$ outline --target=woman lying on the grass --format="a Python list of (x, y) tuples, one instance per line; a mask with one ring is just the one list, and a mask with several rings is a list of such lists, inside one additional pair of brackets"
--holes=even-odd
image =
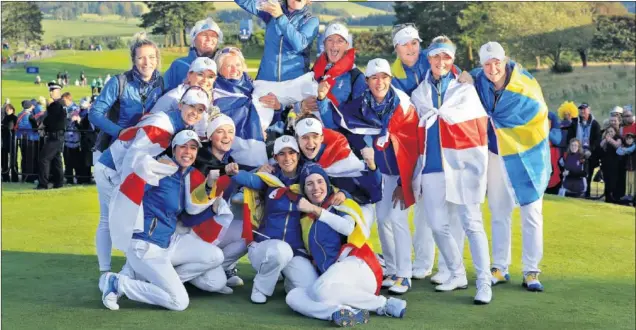
[[(121, 186), (122, 193), (128, 197), (128, 201), (121, 199), (115, 201), (114, 206), (123, 211), (119, 216), (130, 222), (142, 222), (139, 229), (128, 239), (127, 262), (132, 269), (134, 277), (125, 274), (105, 273), (100, 277), (99, 286), (102, 293), (103, 305), (112, 310), (120, 309), (117, 300), (123, 294), (132, 300), (161, 306), (171, 310), (180, 311), (186, 309), (189, 303), (189, 297), (182, 282), (190, 281), (194, 285), (202, 290), (214, 292), (224, 292), (226, 280), (221, 264), (224, 258), (222, 251), (217, 247), (202, 240), (192, 231), (186, 230), (179, 234), (175, 234), (178, 219), (186, 227), (197, 225), (207, 221), (217, 222), (217, 226), (227, 227), (233, 216), (223, 198), (210, 199), (206, 196), (199, 201), (194, 198), (194, 190), (201, 189), (205, 180), (202, 174), (192, 167), (198, 150), (201, 144), (195, 132), (190, 130), (184, 130), (177, 134), (172, 141), (173, 159), (163, 158), (159, 162), (148, 164), (143, 168), (138, 168)], [(215, 177), (208, 176), (207, 184), (214, 186)], [(137, 220), (137, 212), (143, 216)], [(113, 232), (120, 229), (113, 227)]]
[(304, 213), (301, 223), (305, 247), (313, 258), (313, 262), (321, 275), (313, 284), (305, 288), (296, 288), (287, 293), (286, 302), (293, 310), (310, 317), (332, 321), (340, 326), (352, 326), (358, 323), (368, 323), (370, 311), (383, 315), (402, 318), (406, 310), (406, 301), (394, 298), (387, 299), (379, 294), (382, 282), (382, 269), (368, 241), (372, 219), (366, 219), (360, 207), (354, 200), (347, 199), (339, 206), (332, 205), (334, 190), (325, 171), (317, 163), (307, 163), (303, 168), (300, 175), (301, 190), (304, 196), (298, 201), (298, 209)]
[[(121, 222), (121, 218), (113, 215), (110, 205), (111, 199), (115, 199), (118, 192), (118, 185), (126, 179), (137, 167), (141, 167), (158, 162), (153, 158), (160, 154), (170, 145), (170, 141), (174, 135), (199, 121), (210, 103), (207, 93), (197, 87), (189, 89), (181, 99), (178, 110), (147, 115), (136, 125), (131, 127), (116, 140), (100, 157), (95, 167), (95, 175), (100, 205), (100, 220), (96, 235), (96, 245), (100, 271), (105, 272), (110, 271), (111, 265), (111, 250), (113, 246), (123, 251), (127, 250), (127, 242), (132, 232), (132, 224), (128, 224), (129, 230), (119, 237), (111, 235), (110, 226), (114, 227)], [(118, 245), (118, 239), (123, 239), (125, 243)]]

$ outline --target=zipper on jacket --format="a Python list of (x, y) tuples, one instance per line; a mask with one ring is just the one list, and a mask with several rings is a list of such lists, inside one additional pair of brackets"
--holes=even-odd
[[(393, 175), (392, 171), (391, 170), (390, 164), (388, 163), (388, 159), (386, 153), (386, 149), (382, 151), (384, 158), (386, 166), (389, 172), (389, 175)], [(390, 143), (390, 142), (391, 141), (387, 142)]]
[(322, 270), (323, 269), (325, 269), (325, 264), (327, 255), (324, 249), (318, 241), (317, 236), (318, 228), (317, 230), (317, 225), (315, 222), (314, 227), (314, 239), (315, 243), (319, 246), (323, 254)]
[[(442, 144), (441, 129), (440, 124), (440, 120), (439, 115), (437, 119), (438, 123), (438, 136), (440, 148), (440, 158), (442, 166), (442, 170), (444, 165), (443, 158), (443, 151), (441, 146)], [(438, 104), (437, 109), (439, 110), (441, 107), (443, 102), (441, 94), (442, 83), (441, 76), (440, 79), (438, 83), (438, 88), (436, 88), (437, 92), (438, 100)]]
[(285, 223), (284, 227), (283, 236), (282, 240), (285, 241), (286, 234), (289, 217), (290, 214), (292, 210), (292, 206), (293, 206), (291, 201), (290, 200), (289, 206), (289, 210), (287, 214), (285, 219)]
[(148, 235), (149, 237), (152, 236), (152, 235), (155, 230), (157, 226), (157, 219), (158, 218), (154, 217), (151, 222)]
[(281, 75), (282, 57), (283, 39), (283, 36), (280, 37), (279, 48), (278, 67), (278, 80), (280, 83), (281, 79)]

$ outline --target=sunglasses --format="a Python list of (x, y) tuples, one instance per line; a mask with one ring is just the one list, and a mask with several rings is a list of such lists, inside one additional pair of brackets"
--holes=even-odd
[(220, 54), (235, 53), (242, 56), (242, 53), (240, 49), (235, 47), (226, 47), (221, 50), (220, 49)]

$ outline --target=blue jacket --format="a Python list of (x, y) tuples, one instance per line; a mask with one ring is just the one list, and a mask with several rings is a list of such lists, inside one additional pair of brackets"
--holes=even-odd
[[(336, 262), (339, 256), (342, 245), (346, 244), (347, 238), (336, 231), (323, 221), (317, 220), (312, 223), (309, 232), (307, 244), (315, 265), (317, 267), (319, 274), (323, 274), (328, 268)], [(340, 216), (345, 216), (345, 214), (335, 210), (336, 209), (329, 209), (330, 212)]]
[[(331, 92), (341, 105), (346, 101), (360, 97), (368, 87), (363, 73), (360, 73), (352, 83), (352, 70), (335, 78), (335, 85), (332, 87)], [(335, 110), (335, 105), (327, 98), (324, 99), (317, 102), (323, 126), (327, 128), (337, 130), (340, 126), (334, 122), (332, 114)]]
[(248, 12), (261, 18), (266, 24), (264, 51), (256, 79), (270, 81), (285, 81), (297, 78), (309, 71), (309, 50), (318, 33), (319, 20), (308, 12), (308, 5), (299, 11), (289, 12), (285, 1), (282, 5), (283, 13), (279, 18), (275, 19), (266, 12), (260, 11), (256, 8), (256, 0), (234, 0), (238, 5)]
[(430, 64), (427, 57), (427, 50), (423, 48), (420, 52), (418, 60), (411, 68), (400, 62), (399, 59), (394, 62), (392, 68), (392, 72), (394, 75), (391, 84), (395, 87), (403, 91), (410, 96), (417, 87), (424, 79), (426, 73), (430, 68)]
[[(274, 239), (278, 239), (287, 242), (291, 247), (295, 255), (298, 254), (298, 250), (303, 248), (302, 233), (300, 222), (301, 213), (297, 208), (297, 203), (291, 200), (285, 195), (277, 199), (270, 198), (270, 194), (277, 188), (270, 187), (261, 180), (257, 175), (244, 171), (239, 171), (238, 174), (232, 177), (232, 181), (237, 184), (243, 186), (256, 190), (265, 191), (266, 198), (265, 203), (264, 215), (258, 230), (262, 234)], [(283, 182), (287, 187), (298, 183), (298, 176), (291, 178), (285, 177), (279, 167), (275, 165), (276, 170), (273, 174)], [(261, 235), (255, 234), (254, 238), (257, 243), (268, 239)]]
[[(112, 140), (116, 139), (121, 130), (136, 125), (139, 121), (142, 115), (150, 111), (163, 92), (157, 82), (156, 84), (157, 79), (162, 79), (157, 70), (149, 82), (142, 81), (134, 68), (133, 71), (133, 81), (128, 81), (123, 91), (120, 101), (120, 110), (119, 119), (116, 124), (110, 121), (107, 116), (110, 109), (118, 99), (119, 89), (119, 79), (114, 77), (109, 80), (106, 85), (93, 104), (88, 116), (91, 123), (105, 133), (112, 137)], [(146, 101), (142, 104), (143, 95)]]
[(555, 146), (559, 146), (561, 142), (562, 136), (560, 127), (561, 127), (557, 114), (553, 112), (549, 112), (548, 114), (548, 118), (550, 122), (550, 126), (549, 141)]
[(80, 139), (81, 135), (80, 135), (78, 123), (67, 119), (67, 124), (66, 128), (64, 146), (71, 149), (76, 149), (80, 147)]
[(191, 64), (198, 56), (195, 48), (193, 46), (189, 51), (188, 55), (184, 57), (179, 58), (173, 61), (167, 71), (163, 74), (164, 83), (164, 87), (167, 92), (175, 88), (184, 81), (188, 73)]
[(29, 141), (39, 141), (40, 137), (37, 128), (37, 123), (34, 117), (34, 113), (33, 110), (30, 114), (26, 114), (24, 109), (17, 116), (18, 119), (17, 124), (17, 130), (16, 137), (21, 138), (25, 137)]
[(188, 175), (194, 168), (189, 166), (184, 173), (180, 169), (175, 173), (160, 180), (158, 186), (145, 185), (145, 190), (143, 200), (144, 224), (144, 231), (140, 233), (134, 233), (132, 238), (143, 240), (155, 244), (164, 249), (169, 247), (171, 237), (174, 233), (176, 228), (177, 220), (181, 220), (185, 226), (193, 226), (214, 215), (210, 208), (198, 215), (189, 215), (184, 212), (187, 191), (185, 181)]
[[(423, 168), (423, 173), (434, 173), (443, 172), (441, 153), (441, 147), (439, 127), (439, 120), (436, 120), (434, 124), (427, 130), (426, 137), (426, 162), (424, 170)], [(456, 79), (456, 76), (452, 73), (448, 73), (447, 75), (442, 77), (439, 81), (434, 79), (433, 74), (429, 75), (429, 80), (427, 83), (431, 84), (433, 92), (432, 99), (433, 106), (438, 109), (441, 105), (439, 101), (443, 102), (444, 97), (451, 80)]]

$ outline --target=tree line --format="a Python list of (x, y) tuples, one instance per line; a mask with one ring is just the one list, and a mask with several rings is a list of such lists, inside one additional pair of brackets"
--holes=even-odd
[(84, 14), (112, 15), (112, 14), (121, 16), (125, 18), (131, 18), (141, 16), (147, 10), (144, 4), (140, 2), (114, 2), (106, 1), (88, 2), (84, 1), (72, 2), (48, 2), (37, 2), (38, 6), (43, 13), (59, 20), (70, 20), (75, 19)]

